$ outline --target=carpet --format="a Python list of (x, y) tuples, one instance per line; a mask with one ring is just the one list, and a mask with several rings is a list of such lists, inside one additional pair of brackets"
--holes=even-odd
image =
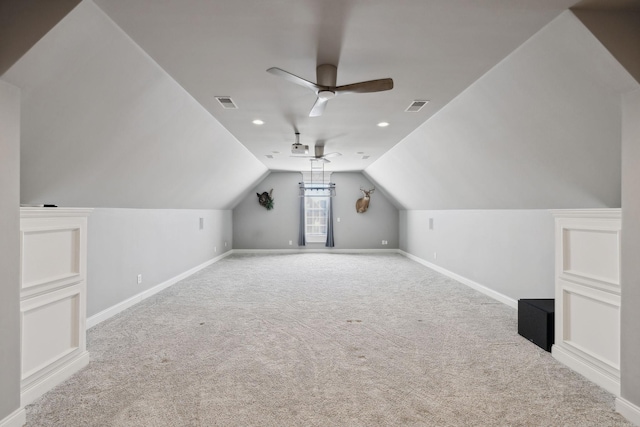
[(87, 331), (90, 365), (27, 407), (27, 426), (513, 426), (631, 426), (614, 409), (614, 396), (557, 362), (551, 355), (517, 334), (517, 311), (398, 254), (306, 254), (231, 255)]

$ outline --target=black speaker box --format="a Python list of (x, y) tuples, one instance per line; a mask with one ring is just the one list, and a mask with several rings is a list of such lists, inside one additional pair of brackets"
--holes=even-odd
[(518, 333), (545, 350), (550, 352), (554, 341), (554, 315), (555, 299), (520, 299), (518, 302)]

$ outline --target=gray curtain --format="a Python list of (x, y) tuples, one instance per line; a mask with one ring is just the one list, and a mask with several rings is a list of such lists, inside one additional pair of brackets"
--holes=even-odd
[(334, 243), (333, 222), (333, 211), (332, 206), (333, 202), (333, 197), (328, 197), (329, 203), (327, 223), (327, 237), (325, 246), (328, 247), (334, 247)]
[(299, 197), (300, 201), (300, 210), (299, 231), (298, 246), (306, 246), (305, 229), (305, 196)]

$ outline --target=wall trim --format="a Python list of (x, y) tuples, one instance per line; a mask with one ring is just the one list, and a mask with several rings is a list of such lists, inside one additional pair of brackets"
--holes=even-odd
[(86, 328), (88, 329), (108, 319), (129, 308), (150, 297), (205, 268), (226, 257), (235, 252), (231, 250), (219, 256), (205, 262), (163, 282), (153, 287), (131, 297), (104, 310), (86, 319)]
[(26, 422), (26, 412), (24, 408), (19, 408), (9, 415), (0, 421), (0, 427), (22, 427)]
[(616, 411), (622, 415), (628, 420), (634, 424), (640, 426), (640, 408), (627, 400), (621, 397), (617, 397), (615, 403)]
[(70, 378), (72, 375), (88, 365), (90, 360), (89, 352), (85, 351), (71, 361), (50, 372), (46, 375), (25, 387), (21, 391), (21, 405), (24, 406), (30, 404), (45, 393)]
[(234, 249), (230, 251), (235, 254), (286, 254), (309, 253), (347, 253), (351, 254), (366, 253), (399, 253), (397, 249), (346, 249), (324, 248), (299, 248), (297, 249)]
[(412, 260), (421, 264), (444, 275), (470, 287), (488, 296), (517, 310), (517, 301), (505, 295), (491, 289), (479, 283), (450, 271), (440, 266), (431, 263), (423, 259), (402, 250), (398, 249), (397, 252)]
[(556, 344), (552, 346), (552, 355), (554, 358), (586, 378), (590, 381), (618, 397), (620, 396), (620, 379), (613, 376), (600, 367), (581, 357), (576, 357), (571, 351)]

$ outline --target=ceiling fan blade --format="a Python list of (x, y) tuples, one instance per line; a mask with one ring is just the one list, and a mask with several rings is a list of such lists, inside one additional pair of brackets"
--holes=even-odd
[(328, 158), (341, 156), (342, 154), (338, 152), (333, 152), (322, 155), (324, 159)]
[(309, 114), (309, 117), (314, 117), (321, 116), (325, 109), (327, 103), (327, 99), (323, 98), (317, 98), (317, 99), (311, 110)]
[(386, 79), (381, 79), (362, 82), (346, 85), (336, 87), (334, 91), (336, 95), (348, 93), (367, 93), (384, 91), (389, 90), (393, 88), (393, 80), (390, 78), (384, 78)]
[(283, 78), (291, 82), (307, 88), (317, 93), (320, 90), (325, 89), (325, 88), (295, 75), (286, 71), (276, 67), (273, 67), (266, 70), (272, 74)]

